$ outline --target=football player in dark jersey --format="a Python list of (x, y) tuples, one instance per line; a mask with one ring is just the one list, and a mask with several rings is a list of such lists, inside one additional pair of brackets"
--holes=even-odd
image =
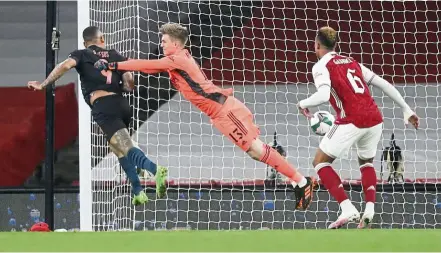
[(80, 76), (82, 93), (86, 102), (91, 107), (93, 120), (98, 124), (105, 135), (111, 149), (119, 159), (121, 165), (131, 183), (134, 196), (132, 203), (136, 205), (147, 203), (148, 199), (142, 188), (136, 167), (144, 169), (156, 176), (156, 193), (158, 197), (164, 197), (166, 189), (166, 180), (168, 172), (167, 168), (157, 165), (148, 159), (144, 153), (137, 147), (133, 143), (128, 130), (131, 119), (131, 111), (129, 102), (122, 96), (123, 92), (129, 92), (133, 90), (134, 86), (134, 80), (131, 72), (117, 71), (99, 71), (94, 67), (94, 63), (100, 59), (110, 62), (124, 61), (128, 59), (113, 49), (106, 49), (104, 37), (98, 27), (90, 26), (83, 31), (83, 36), (85, 49), (77, 50), (73, 51), (66, 60), (56, 66), (44, 82), (32, 81), (28, 82), (28, 87), (37, 90), (42, 90), (50, 84), (57, 80), (72, 68), (75, 68)]

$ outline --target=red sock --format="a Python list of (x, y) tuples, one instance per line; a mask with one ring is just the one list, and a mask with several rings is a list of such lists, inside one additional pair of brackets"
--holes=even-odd
[(260, 158), (259, 160), (275, 169), (279, 172), (292, 180), (298, 184), (303, 177), (291, 164), (274, 149), (266, 144), (263, 145), (264, 150), (263, 154)]
[(321, 163), (316, 166), (316, 169), (321, 181), (328, 191), (333, 198), (339, 203), (343, 202), (344, 200), (348, 199), (347, 195), (344, 190), (341, 180), (339, 176), (334, 170), (329, 163)]
[(365, 202), (371, 202), (375, 203), (376, 197), (376, 189), (377, 179), (375, 169), (374, 169), (372, 164), (370, 163), (366, 163), (368, 164), (365, 164), (360, 167), (362, 184), (365, 197)]

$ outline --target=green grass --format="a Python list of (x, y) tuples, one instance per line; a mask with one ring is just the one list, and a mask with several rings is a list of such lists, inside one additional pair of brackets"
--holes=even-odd
[(393, 252), (408, 252), (441, 251), (441, 230), (396, 230), (392, 229), (374, 230), (280, 230), (258, 231), (162, 231), (140, 232), (102, 232), (88, 233), (84, 232), (50, 233), (28, 233), (16, 232), (0, 233), (0, 251), (56, 251), (60, 252), (67, 251), (85, 251), (89, 252), (108, 251), (118, 252), (138, 251), (199, 252), (203, 251), (214, 252), (283, 252), (304, 251), (337, 252), (341, 251), (364, 252), (384, 251)]

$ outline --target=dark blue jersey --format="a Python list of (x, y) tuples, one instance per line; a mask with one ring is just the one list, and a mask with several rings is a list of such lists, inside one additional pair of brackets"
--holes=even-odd
[(104, 59), (110, 62), (118, 62), (127, 60), (127, 58), (119, 54), (116, 50), (110, 49), (111, 50), (104, 49), (94, 45), (93, 45), (85, 49), (76, 50), (70, 53), (69, 57), (75, 60), (77, 64), (75, 68), (80, 76), (82, 93), (87, 104), (90, 104), (90, 94), (95, 91), (100, 90), (122, 94), (122, 75), (125, 73), (121, 71), (100, 71), (94, 67), (94, 63), (100, 59)]

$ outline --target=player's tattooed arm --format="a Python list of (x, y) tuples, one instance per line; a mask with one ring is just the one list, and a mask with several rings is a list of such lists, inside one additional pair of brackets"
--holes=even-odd
[(28, 82), (28, 87), (36, 90), (40, 90), (44, 89), (47, 85), (54, 83), (56, 81), (72, 68), (76, 66), (77, 63), (75, 59), (69, 58), (64, 61), (56, 66), (46, 79), (41, 84), (37, 81), (32, 81)]
[(112, 136), (110, 140), (110, 144), (117, 150), (125, 155), (127, 155), (128, 151), (133, 147), (133, 143), (129, 133), (128, 134), (128, 130), (124, 128), (119, 130)]
[(123, 82), (123, 90), (127, 92), (129, 92), (133, 91), (135, 84), (134, 80), (133, 75), (131, 72), (127, 72), (122, 75)]
[(46, 80), (41, 83), (41, 86), (43, 86), (43, 88), (52, 83), (53, 83), (61, 77), (68, 71), (72, 68), (76, 66), (76, 60), (72, 59), (73, 58), (69, 58), (64, 61), (56, 66), (46, 79)]

